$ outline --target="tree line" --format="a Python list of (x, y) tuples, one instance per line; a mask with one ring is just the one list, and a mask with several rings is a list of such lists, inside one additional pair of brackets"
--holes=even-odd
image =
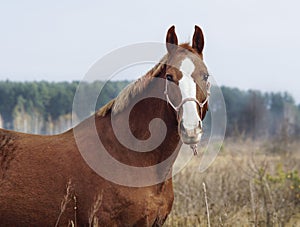
[(234, 136), (243, 134), (249, 136), (255, 139), (263, 137), (276, 137), (280, 136), (295, 137), (299, 136), (300, 132), (300, 105), (296, 104), (292, 96), (286, 92), (267, 92), (263, 93), (256, 90), (243, 91), (236, 88), (222, 87), (222, 91), (226, 105), (227, 117), (227, 135)]
[[(49, 82), (45, 81), (37, 82), (14, 82), (6, 80), (8, 81), (0, 81), (0, 124), (3, 128), (27, 132), (47, 134), (57, 133), (71, 126), (71, 118), (73, 99), (79, 83), (78, 81), (70, 82)], [(130, 81), (107, 82), (104, 87), (104, 83), (101, 80), (93, 83), (82, 83), (83, 89), (87, 94), (98, 92), (99, 88), (103, 87), (101, 98), (98, 100), (96, 108), (99, 108), (113, 98), (116, 97), (120, 90), (126, 86)]]
[[(74, 95), (79, 84), (79, 81), (69, 82), (22, 82), (0, 81), (0, 122), (2, 122), (2, 127), (9, 129), (38, 133), (55, 133), (71, 126), (71, 114)], [(300, 132), (300, 105), (296, 104), (292, 96), (286, 92), (268, 92), (264, 93), (259, 91), (253, 90), (244, 91), (236, 88), (232, 88), (223, 86), (221, 89), (225, 100), (227, 116), (227, 136), (234, 136), (241, 135), (250, 136), (254, 139), (262, 137), (272, 137), (280, 135), (293, 136), (299, 136)], [(130, 82), (128, 81), (119, 81), (109, 82), (105, 84), (100, 81), (96, 82), (81, 84), (86, 92), (90, 93), (97, 92), (103, 87), (101, 98), (97, 101), (96, 110), (112, 99)], [(64, 124), (55, 130), (49, 128), (54, 127), (58, 124)]]

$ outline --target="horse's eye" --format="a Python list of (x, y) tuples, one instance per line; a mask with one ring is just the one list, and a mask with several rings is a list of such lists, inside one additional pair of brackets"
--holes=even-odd
[(205, 74), (203, 78), (204, 81), (207, 81), (209, 76), (209, 74)]
[(167, 80), (169, 81), (173, 81), (173, 76), (171, 74), (167, 74), (166, 77)]

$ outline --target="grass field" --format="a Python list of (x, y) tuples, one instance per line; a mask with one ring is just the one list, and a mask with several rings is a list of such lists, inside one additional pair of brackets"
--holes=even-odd
[[(260, 142), (242, 141), (244, 140), (236, 141), (226, 140), (217, 158), (211, 166), (203, 173), (198, 172), (199, 163), (201, 156), (193, 159), (186, 168), (174, 177), (174, 184), (175, 198), (172, 211), (167, 220), (165, 226), (208, 226), (208, 222), (212, 226), (300, 226), (300, 180), (299, 176), (300, 166), (300, 142), (280, 143), (276, 141)], [(205, 194), (204, 185), (206, 190)]]

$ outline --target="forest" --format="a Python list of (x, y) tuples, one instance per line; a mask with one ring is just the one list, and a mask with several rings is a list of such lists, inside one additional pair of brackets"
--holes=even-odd
[[(4, 128), (26, 132), (46, 134), (52, 134), (61, 132), (72, 126), (71, 117), (73, 100), (79, 81), (69, 82), (48, 82), (44, 81), (36, 82), (14, 82), (8, 81), (0, 81), (0, 126)], [(227, 126), (226, 137), (233, 137), (237, 135), (249, 136), (254, 139), (281, 136), (287, 136), (290, 138), (297, 138), (300, 133), (300, 105), (296, 104), (292, 96), (286, 92), (272, 92), (264, 93), (254, 90), (243, 90), (222, 86), (221, 89), (225, 100), (227, 116)], [(110, 100), (117, 96), (121, 89), (131, 82), (129, 81), (114, 81), (106, 83), (102, 90), (101, 97), (97, 103), (96, 109), (98, 109)], [(83, 84), (84, 88), (87, 92), (97, 92), (105, 83), (98, 81), (96, 82)]]

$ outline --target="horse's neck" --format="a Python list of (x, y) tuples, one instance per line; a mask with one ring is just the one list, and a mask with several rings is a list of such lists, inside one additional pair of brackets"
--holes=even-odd
[[(157, 98), (148, 98), (137, 102), (135, 102), (141, 98), (137, 96), (135, 100), (133, 99), (126, 109), (115, 115), (112, 112), (109, 117), (110, 123), (104, 127), (110, 127), (114, 139), (107, 140), (109, 135), (104, 133), (99, 136), (105, 138), (109, 143), (113, 143), (115, 146), (110, 149), (111, 154), (120, 161), (135, 166), (152, 166), (165, 160), (171, 156), (174, 152), (178, 152), (177, 148), (179, 141), (179, 136), (177, 132), (177, 123), (176, 116), (171, 108), (167, 104), (165, 101)], [(171, 166), (175, 160), (175, 158), (171, 158), (167, 166)], [(146, 90), (147, 94), (151, 94), (152, 90)], [(102, 127), (102, 133), (103, 131), (103, 126), (99, 126), (100, 131)], [(156, 119), (156, 123), (151, 120)], [(144, 141), (150, 141), (148, 143)], [(176, 157), (176, 154), (172, 157)]]

